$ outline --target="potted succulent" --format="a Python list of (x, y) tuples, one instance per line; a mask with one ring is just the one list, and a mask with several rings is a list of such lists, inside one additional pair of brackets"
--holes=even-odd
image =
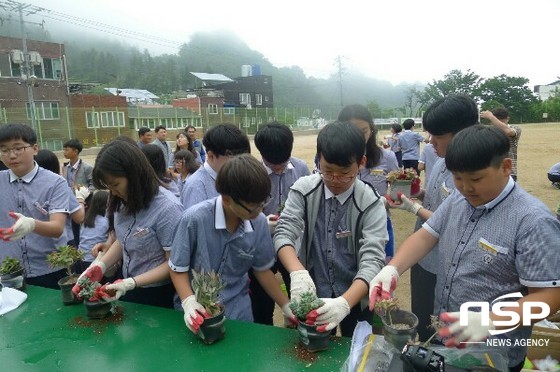
[(84, 299), (84, 304), (86, 308), (87, 315), (89, 319), (100, 319), (104, 318), (110, 314), (112, 307), (112, 303), (105, 301), (102, 299), (114, 296), (114, 293), (112, 294), (107, 293), (105, 286), (96, 281), (91, 281), (90, 278), (84, 275), (77, 282), (81, 289), (77, 297)]
[(0, 281), (4, 287), (12, 288), (20, 290), (25, 290), (25, 284), (24, 271), (19, 260), (9, 256), (6, 256), (2, 262), (0, 266)]
[(331, 332), (318, 332), (316, 324), (306, 324), (306, 316), (312, 311), (322, 306), (324, 302), (316, 296), (315, 292), (311, 291), (302, 294), (299, 300), (292, 300), (290, 303), (290, 308), (298, 320), (298, 324), (297, 328), (300, 342), (308, 351), (315, 352), (328, 349), (328, 345)]
[(392, 171), (387, 174), (387, 180), (390, 186), (390, 196), (393, 200), (397, 200), (399, 192), (403, 194), (407, 197), (411, 197), (411, 195), (417, 195), (420, 191), (420, 179), (417, 174), (415, 170), (411, 168), (407, 168), (400, 171)]
[(393, 345), (400, 351), (410, 341), (415, 341), (417, 333), (418, 319), (414, 313), (400, 309), (396, 298), (392, 298), (385, 300), (380, 300), (375, 304), (374, 311), (380, 316), (383, 323), (383, 332), (386, 340)]
[(47, 262), (53, 267), (66, 267), (67, 275), (59, 280), (58, 284), (61, 289), (62, 295), (62, 300), (65, 305), (70, 305), (82, 302), (72, 293), (72, 287), (77, 283), (78, 275), (73, 271), (73, 267), (76, 262), (83, 259), (84, 255), (83, 251), (79, 250), (72, 246), (59, 246), (56, 251), (50, 253), (47, 257)]
[(225, 325), (224, 306), (221, 304), (219, 296), (221, 291), (227, 285), (222, 280), (219, 274), (213, 271), (205, 272), (203, 268), (200, 272), (192, 271), (192, 286), (197, 302), (201, 304), (205, 309), (209, 316), (208, 318), (205, 318), (198, 331), (197, 334), (205, 344), (211, 344), (225, 337)]

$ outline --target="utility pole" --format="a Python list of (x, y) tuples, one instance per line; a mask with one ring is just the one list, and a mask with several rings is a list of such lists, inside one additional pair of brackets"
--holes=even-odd
[(344, 57), (340, 55), (335, 59), (338, 71), (339, 92), (340, 96), (340, 107), (342, 108), (344, 107), (343, 96), (343, 82), (342, 77), (344, 72), (344, 68), (342, 59), (344, 58)]

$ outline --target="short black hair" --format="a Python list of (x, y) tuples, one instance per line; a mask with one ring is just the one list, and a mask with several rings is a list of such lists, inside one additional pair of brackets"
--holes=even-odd
[(261, 126), (254, 136), (254, 142), (263, 159), (273, 164), (282, 164), (289, 160), (293, 149), (294, 136), (290, 128), (283, 124), (275, 121), (262, 126)]
[(239, 201), (244, 201), (250, 203), (262, 203), (270, 196), (271, 188), (271, 181), (263, 165), (255, 158), (249, 154), (241, 154), (227, 161), (218, 172), (216, 179), (216, 189), (219, 194), (229, 196), (233, 199)]
[(349, 122), (336, 121), (325, 126), (319, 133), (317, 139), (317, 157), (323, 156), (326, 162), (338, 165), (339, 166), (346, 167), (354, 163), (359, 163), (365, 154), (365, 143), (363, 133), (355, 126)]
[(492, 114), (498, 119), (501, 120), (509, 118), (509, 112), (507, 108), (503, 107), (498, 107), (491, 110)]
[(396, 123), (395, 123), (391, 125), (391, 128), (396, 132), (394, 133), (398, 133), (402, 132), (402, 126), (400, 124)]
[(5, 142), (12, 140), (21, 140), (31, 145), (37, 144), (37, 136), (35, 132), (29, 125), (23, 124), (9, 124), (5, 125), (0, 125), (0, 143)]
[(109, 192), (106, 190), (95, 190), (89, 200), (88, 207), (83, 223), (83, 226), (91, 228), (95, 227), (95, 219), (97, 215), (104, 216), (106, 215), (107, 206), (109, 197)]
[(193, 129), (196, 131), (196, 127), (193, 125), (189, 125), (185, 127), (184, 131), (187, 132), (188, 132), (188, 130), (192, 128)]
[(402, 125), (405, 130), (409, 130), (413, 127), (415, 123), (414, 120), (409, 118), (409, 119), (404, 120), (403, 124)]
[(167, 130), (165, 126), (161, 125), (159, 125), (155, 127), (154, 131), (157, 133), (161, 130)]
[(60, 174), (60, 163), (58, 158), (55, 153), (50, 150), (46, 149), (42, 149), (37, 152), (34, 158), (38, 165), (43, 168), (48, 170), (56, 174)]
[(183, 168), (189, 172), (187, 173), (193, 173), (200, 168), (200, 165), (196, 159), (196, 158), (192, 151), (186, 150), (180, 150), (174, 153), (174, 160), (182, 160), (183, 162)]
[(151, 131), (151, 129), (147, 127), (141, 127), (138, 131), (138, 135), (139, 137), (142, 136)]
[(367, 107), (359, 104), (347, 105), (339, 112), (337, 120), (342, 121), (361, 120), (368, 123), (371, 133), (366, 142), (366, 168), (372, 168), (380, 163), (379, 162), (382, 156), (382, 152), (380, 148), (377, 144), (377, 130), (374, 124), (373, 116)]
[(479, 115), (478, 108), (473, 99), (465, 95), (459, 94), (452, 94), (439, 99), (430, 105), (423, 115), (423, 123), (424, 129), (432, 135), (456, 134), (461, 130), (467, 127), (477, 124), (479, 120)]
[(81, 142), (77, 139), (70, 139), (63, 144), (63, 148), (67, 148), (66, 147), (74, 149), (78, 151), (80, 154), (83, 149), (83, 146)]
[(250, 153), (250, 143), (247, 135), (243, 132), (235, 125), (226, 123), (227, 124), (218, 124), (209, 129), (205, 134), (203, 138), (203, 144), (207, 152), (212, 151), (217, 156), (232, 155), (236, 155), (244, 153)]
[(493, 126), (478, 124), (462, 130), (455, 135), (448, 146), (445, 158), (446, 168), (453, 172), (473, 172), (481, 170), (491, 166), (498, 167), (507, 156), (510, 148), (510, 144), (506, 135), (499, 129)]

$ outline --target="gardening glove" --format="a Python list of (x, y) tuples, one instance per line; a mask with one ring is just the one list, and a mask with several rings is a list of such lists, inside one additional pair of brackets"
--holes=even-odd
[(371, 312), (374, 308), (375, 304), (378, 300), (385, 299), (390, 299), (393, 292), (396, 288), (399, 277), (396, 267), (391, 265), (387, 265), (375, 276), (369, 284), (369, 308)]
[(117, 300), (121, 297), (128, 291), (133, 290), (136, 286), (136, 281), (131, 277), (123, 280), (119, 279), (111, 284), (106, 285), (106, 292), (110, 292), (117, 291), (113, 297), (105, 298), (103, 299), (107, 302), (111, 302)]
[(293, 313), (289, 306), (290, 302), (288, 302), (281, 307), (284, 318), (284, 326), (290, 328), (294, 328), (298, 323), (297, 319)]
[(201, 304), (196, 301), (195, 295), (191, 295), (181, 302), (184, 312), (184, 320), (186, 325), (189, 330), (195, 334), (197, 334), (201, 324), (204, 322), (204, 319), (209, 317), (209, 315), (205, 309)]
[(398, 199), (401, 203), (397, 203), (387, 194), (385, 197), (390, 208), (394, 208), (404, 210), (409, 212), (417, 216), (418, 211), (423, 207), (419, 204), (414, 202), (403, 194), (399, 192), (397, 193)]
[(17, 220), (10, 228), (0, 228), (0, 238), (6, 241), (10, 241), (17, 240), (22, 238), (33, 231), (35, 227), (35, 221), (33, 218), (27, 217), (19, 213), (13, 212), (9, 212), (9, 216)]
[(482, 324), (482, 316), (480, 312), (474, 312), (468, 311), (468, 325), (461, 325), (459, 320), (460, 314), (459, 312), (442, 313), (440, 319), (445, 322), (452, 323), (446, 327), (439, 330), (439, 336), (446, 338), (450, 338), (445, 343), (445, 347), (455, 347), (462, 348), (468, 345), (464, 342), (473, 342), (485, 340), (486, 338), (490, 336), (490, 331), (496, 329), (491, 319), (487, 324)]
[(271, 235), (273, 235), (275, 231), (278, 221), (279, 216), (271, 214), (267, 216), (267, 221), (270, 234)]
[(88, 268), (80, 275), (78, 279), (78, 283), (76, 283), (72, 289), (72, 291), (76, 297), (80, 298), (79, 294), (82, 288), (79, 284), (80, 280), (83, 276), (87, 276), (91, 281), (95, 281), (100, 282), (106, 269), (106, 265), (100, 261), (99, 262), (97, 257)]
[(75, 195), (78, 202), (85, 203), (85, 201), (90, 194), (90, 190), (86, 187), (84, 186), (82, 186), (75, 190)]
[(290, 293), (291, 301), (299, 301), (303, 293), (307, 292), (311, 292), (316, 293), (316, 287), (307, 270), (298, 270), (290, 273), (291, 283), (291, 289)]
[(320, 324), (317, 328), (317, 332), (327, 332), (333, 330), (350, 312), (350, 307), (347, 301), (344, 297), (341, 296), (336, 298), (323, 298), (320, 300), (324, 301), (324, 305), (312, 311), (306, 316), (306, 324)]

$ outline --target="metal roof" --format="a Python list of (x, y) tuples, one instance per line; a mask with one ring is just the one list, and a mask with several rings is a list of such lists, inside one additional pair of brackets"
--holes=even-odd
[(235, 80), (233, 80), (222, 74), (213, 74), (205, 73), (189, 72), (193, 75), (199, 79), (203, 81), (216, 81), (231, 82)]
[(160, 98), (147, 90), (141, 89), (130, 89), (118, 88), (120, 94), (117, 94), (117, 88), (103, 88), (114, 95), (118, 95), (127, 97), (128, 99), (143, 100), (150, 100)]

